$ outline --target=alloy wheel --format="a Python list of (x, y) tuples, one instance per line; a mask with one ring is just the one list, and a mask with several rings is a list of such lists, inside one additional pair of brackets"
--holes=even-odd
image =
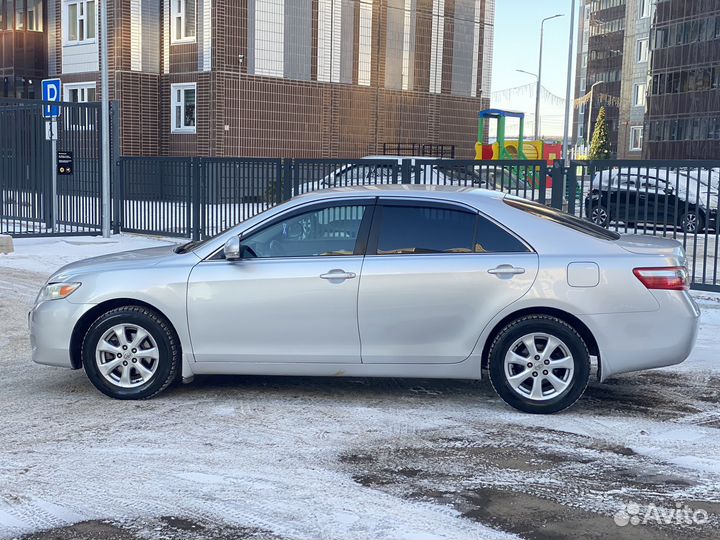
[(698, 229), (698, 218), (697, 214), (693, 213), (688, 213), (683, 216), (681, 227), (682, 226), (683, 231), (690, 233), (695, 233)]
[(146, 329), (134, 324), (118, 324), (108, 329), (97, 343), (95, 356), (98, 369), (102, 376), (113, 385), (123, 388), (134, 388), (142, 385), (151, 380), (157, 370), (159, 363), (159, 352), (156, 340)]
[(592, 222), (603, 227), (607, 225), (608, 221), (608, 216), (607, 212), (602, 206), (597, 206), (592, 209), (591, 218)]
[(572, 384), (574, 369), (574, 360), (569, 348), (563, 341), (552, 335), (545, 333), (531, 333), (523, 336), (514, 342), (508, 350), (504, 360), (504, 374), (509, 385), (520, 396), (535, 401), (545, 401), (556, 397), (564, 393)]

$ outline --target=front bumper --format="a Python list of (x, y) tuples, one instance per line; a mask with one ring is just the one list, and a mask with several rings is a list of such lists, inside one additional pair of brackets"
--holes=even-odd
[(60, 367), (73, 368), (70, 353), (70, 342), (73, 330), (78, 320), (94, 305), (90, 304), (73, 304), (64, 299), (44, 301), (33, 307), (28, 316), (32, 354), (32, 359), (35, 363)]
[(613, 375), (679, 364), (688, 358), (695, 344), (699, 325), (700, 310), (688, 292), (684, 291), (675, 291), (653, 290), (652, 293), (661, 308), (657, 311), (619, 314), (605, 314), (588, 316), (588, 322), (593, 331), (599, 346), (601, 363), (600, 379), (604, 380)]

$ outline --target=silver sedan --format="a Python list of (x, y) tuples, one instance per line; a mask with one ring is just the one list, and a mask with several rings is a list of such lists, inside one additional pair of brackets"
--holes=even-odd
[(678, 364), (689, 356), (697, 334), (699, 310), (688, 292), (688, 276), (683, 248), (673, 240), (648, 236), (621, 236), (553, 209), (518, 198), (480, 189), (431, 186), (377, 186), (327, 190), (301, 196), (244, 222), (214, 238), (177, 247), (154, 248), (94, 258), (66, 266), (49, 278), (29, 316), (34, 362), (83, 370), (101, 392), (119, 399), (150, 398), (178, 380), (190, 381), (194, 375), (222, 374), (451, 378), (480, 379), (485, 372), (499, 395), (514, 408), (533, 413), (552, 413), (570, 406), (583, 394), (591, 374), (591, 356), (597, 359), (597, 376), (602, 381), (615, 374)]

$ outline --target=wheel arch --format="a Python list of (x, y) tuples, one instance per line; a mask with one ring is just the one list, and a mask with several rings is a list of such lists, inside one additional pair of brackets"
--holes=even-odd
[[(83, 340), (90, 326), (104, 313), (113, 309), (128, 306), (136, 306), (148, 308), (154, 311), (165, 319), (176, 336), (178, 336), (178, 332), (171, 320), (162, 311), (152, 304), (139, 300), (131, 298), (116, 298), (99, 303), (86, 312), (82, 316), (75, 325), (72, 332), (70, 342), (70, 356), (71, 364), (73, 369), (80, 369), (82, 365), (81, 349)], [(178, 346), (182, 349), (182, 342), (178, 338)]]
[(580, 335), (585, 342), (591, 356), (596, 356), (598, 360), (598, 377), (601, 372), (601, 360), (599, 346), (592, 332), (584, 322), (577, 317), (561, 309), (549, 307), (528, 307), (511, 313), (506, 316), (496, 324), (488, 335), (484, 343), (481, 358), (482, 368), (488, 368), (488, 359), (489, 350), (496, 336), (509, 322), (528, 315), (546, 315), (555, 317), (572, 326)]

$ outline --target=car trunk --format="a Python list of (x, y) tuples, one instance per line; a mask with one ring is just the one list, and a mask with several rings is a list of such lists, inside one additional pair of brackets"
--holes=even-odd
[(670, 238), (646, 235), (621, 235), (620, 239), (616, 241), (617, 245), (629, 252), (637, 254), (648, 255), (657, 255), (672, 256), (681, 258), (685, 258), (685, 252), (681, 243)]

